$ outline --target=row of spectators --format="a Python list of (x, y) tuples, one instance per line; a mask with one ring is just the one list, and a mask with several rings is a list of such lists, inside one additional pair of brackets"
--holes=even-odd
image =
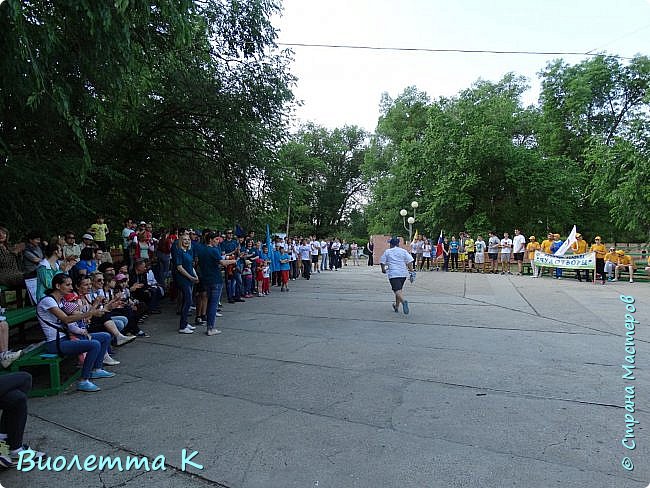
[[(459, 271), (462, 265), (463, 271), (487, 271), (485, 255), (491, 261), (490, 272), (498, 274), (500, 265), (501, 274), (512, 274), (510, 267), (512, 261), (517, 264), (516, 274), (522, 275), (524, 259), (530, 262), (533, 279), (541, 276), (542, 268), (537, 266), (534, 261), (535, 251), (541, 251), (550, 255), (562, 248), (564, 243), (559, 233), (548, 233), (547, 238), (540, 243), (533, 234), (526, 239), (519, 229), (515, 229), (513, 239), (506, 231), (501, 238), (494, 232), (489, 232), (488, 242), (479, 234), (475, 241), (469, 232), (459, 232), (459, 239), (454, 235), (449, 238), (445, 236), (434, 243), (425, 236), (416, 236), (410, 243), (411, 254), (420, 270), (441, 269), (445, 271)], [(594, 251), (596, 258), (596, 279), (614, 281), (619, 280), (621, 271), (629, 272), (629, 279), (632, 283), (635, 265), (632, 257), (623, 250), (610, 247), (608, 252), (600, 236), (595, 236), (593, 244), (589, 245), (580, 233), (576, 233), (567, 250), (568, 254), (581, 254)], [(589, 270), (576, 270), (576, 279), (589, 281)], [(562, 268), (554, 268), (555, 279), (562, 279), (563, 273)], [(646, 269), (650, 273), (650, 257)]]

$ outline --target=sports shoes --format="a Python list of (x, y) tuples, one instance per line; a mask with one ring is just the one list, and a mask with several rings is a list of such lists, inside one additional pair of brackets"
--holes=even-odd
[(617, 278), (614, 278), (609, 281), (614, 282), (618, 281)]
[(142, 330), (141, 330), (137, 333), (137, 337), (140, 338), (147, 338), (152, 337), (149, 334)]
[(206, 334), (207, 336), (211, 336), (219, 334), (222, 332), (221, 330), (215, 328), (207, 330)]
[(102, 389), (90, 381), (88, 380), (83, 380), (78, 383), (77, 390), (85, 392), (94, 392), (99, 391)]
[(23, 445), (17, 449), (10, 452), (9, 457), (11, 461), (17, 464), (20, 458), (22, 452), (29, 452), (33, 453), (33, 458), (40, 458), (46, 455), (44, 452), (37, 451), (26, 445)]
[(118, 361), (113, 358), (107, 353), (106, 353), (103, 360), (103, 365), (111, 366), (115, 366), (120, 364), (120, 361)]
[(116, 339), (116, 346), (121, 346), (135, 340), (136, 336), (126, 336), (122, 335)]
[(194, 332), (194, 328), (190, 328), (189, 324), (183, 329), (179, 329), (178, 333), (179, 332), (181, 334), (191, 334)]
[(398, 305), (397, 305), (393, 303), (392, 306), (393, 309), (395, 313), (398, 313)]
[(632, 279), (629, 280), (630, 283), (634, 283), (634, 280)]
[(22, 354), (22, 350), (14, 352), (10, 351), (5, 351), (0, 354), (0, 363), (3, 368), (8, 368), (15, 360), (19, 359)]
[(189, 311), (190, 309), (190, 313), (191, 312), (196, 310), (196, 306), (192, 305), (191, 304)]
[(262, 292), (258, 293), (258, 295), (256, 296), (261, 297), (264, 295), (261, 293)]
[(204, 325), (208, 322), (201, 317), (196, 317), (195, 321), (195, 325), (200, 326), (200, 325)]
[(197, 327), (192, 325), (188, 323), (187, 322), (186, 327), (192, 329), (190, 330), (195, 330), (196, 328)]
[(98, 369), (96, 370), (91, 372), (90, 378), (92, 379), (96, 379), (109, 378), (113, 377), (117, 374), (102, 369)]
[(404, 314), (409, 314), (409, 308), (408, 301), (404, 300), (402, 304), (403, 306), (403, 310)]
[(5, 469), (14, 468), (16, 467), (18, 463), (13, 461), (10, 456), (4, 455), (0, 455), (0, 467)]
[(215, 315), (217, 317), (223, 317), (223, 314), (219, 312), (216, 312)]

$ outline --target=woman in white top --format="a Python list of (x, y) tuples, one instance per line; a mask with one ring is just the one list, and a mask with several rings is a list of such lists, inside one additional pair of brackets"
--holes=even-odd
[(426, 261), (426, 270), (429, 271), (431, 262), (431, 255), (432, 247), (429, 240), (425, 238), (422, 248), (422, 258), (419, 265), (419, 269), (421, 272)]
[[(77, 355), (82, 353), (86, 353), (81, 373), (81, 380), (76, 388), (81, 391), (89, 392), (100, 391), (99, 387), (89, 380), (94, 379), (114, 377), (115, 373), (109, 372), (102, 369), (103, 359), (111, 340), (110, 334), (103, 332), (91, 334), (85, 329), (79, 327), (74, 323), (103, 315), (104, 312), (93, 306), (86, 312), (67, 315), (60, 307), (64, 296), (72, 292), (72, 279), (63, 273), (53, 276), (52, 287), (37, 305), (37, 316), (46, 338), (46, 350), (51, 354)], [(80, 340), (72, 340), (63, 332), (66, 329), (78, 336)]]

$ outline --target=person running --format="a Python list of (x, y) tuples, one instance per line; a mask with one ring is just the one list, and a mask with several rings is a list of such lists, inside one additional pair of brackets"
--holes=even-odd
[(400, 242), (399, 237), (392, 237), (389, 242), (390, 248), (385, 251), (380, 259), (380, 264), (382, 273), (387, 274), (392, 289), (395, 295), (395, 302), (392, 306), (394, 311), (397, 313), (399, 309), (399, 305), (401, 302), (404, 314), (409, 314), (409, 308), (408, 301), (404, 299), (402, 289), (407, 277), (414, 277), (414, 271), (413, 267), (414, 259), (408, 252), (399, 246)]

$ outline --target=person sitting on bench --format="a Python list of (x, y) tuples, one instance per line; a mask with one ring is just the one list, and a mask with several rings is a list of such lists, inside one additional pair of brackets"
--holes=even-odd
[(32, 385), (32, 378), (29, 373), (21, 371), (0, 376), (0, 409), (2, 409), (2, 416), (0, 420), (0, 430), (9, 447), (9, 454), (0, 455), (0, 468), (14, 468), (18, 463), (21, 453), (28, 451), (33, 451), (33, 456), (37, 458), (44, 456), (43, 452), (36, 451), (23, 444), (23, 437), (27, 419), (27, 397)]
[[(45, 348), (49, 354), (70, 355), (74, 356), (85, 352), (86, 356), (82, 366), (81, 377), (77, 389), (86, 392), (93, 392), (101, 390), (90, 379), (109, 378), (116, 374), (102, 369), (103, 360), (111, 341), (111, 335), (105, 332), (90, 333), (86, 330), (78, 327), (73, 323), (102, 316), (105, 312), (92, 306), (87, 312), (67, 315), (60, 307), (64, 296), (72, 292), (72, 279), (63, 273), (53, 276), (52, 283), (52, 288), (47, 291), (45, 296), (37, 305), (37, 317), (46, 338)], [(79, 340), (71, 340), (68, 336), (68, 331), (79, 336)]]
[(3, 317), (0, 316), (0, 363), (3, 368), (9, 368), (10, 365), (21, 356), (22, 350), (14, 352), (9, 350), (8, 345), (8, 335), (9, 327), (8, 322), (5, 321)]

